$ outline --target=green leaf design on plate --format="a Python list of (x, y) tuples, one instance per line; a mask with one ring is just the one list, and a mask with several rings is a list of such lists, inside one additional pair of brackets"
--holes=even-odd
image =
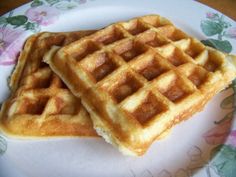
[(223, 31), (224, 27), (224, 26), (219, 23), (209, 20), (204, 20), (200, 22), (202, 23), (201, 24), (200, 26), (202, 30), (206, 36), (212, 36), (218, 34), (219, 34)]
[(1, 154), (2, 156), (3, 152), (4, 154), (7, 149), (7, 143), (5, 139), (1, 136), (0, 137), (0, 156)]
[(232, 50), (232, 46), (230, 42), (226, 40), (209, 39), (208, 39), (204, 40), (201, 41), (201, 42), (206, 45), (217, 49), (227, 53), (230, 53)]
[(236, 92), (236, 80), (235, 78), (232, 82), (231, 86), (233, 89), (235, 94)]
[(214, 121), (215, 124), (219, 124), (229, 119), (232, 119), (234, 114), (234, 110), (230, 112), (225, 115), (222, 119), (218, 121)]
[(6, 19), (8, 23), (12, 25), (17, 27), (22, 25), (26, 23), (28, 19), (25, 15), (19, 15), (17, 16), (9, 17)]
[(46, 0), (47, 3), (52, 6), (53, 5), (61, 1), (59, 0)]
[(222, 101), (220, 107), (221, 105), (221, 108), (225, 109), (229, 109), (234, 107), (234, 94), (231, 95), (227, 97)]
[(220, 176), (229, 177), (235, 177), (236, 171), (236, 148), (230, 145), (219, 145), (213, 149), (211, 153), (211, 157), (212, 159), (210, 164), (215, 168), (217, 172)]
[(39, 0), (35, 0), (31, 3), (31, 7), (35, 7), (43, 5), (43, 2)]
[(2, 24), (6, 24), (7, 23), (6, 18), (7, 17), (2, 17), (4, 16), (0, 17), (0, 26)]
[(36, 23), (28, 22), (24, 24), (24, 27), (26, 30), (30, 30), (34, 32), (38, 32), (39, 30), (39, 25)]

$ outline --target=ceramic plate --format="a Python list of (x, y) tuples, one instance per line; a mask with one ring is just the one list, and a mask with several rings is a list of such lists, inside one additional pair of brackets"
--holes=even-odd
[[(95, 177), (99, 176), (108, 177), (187, 177), (191, 176), (198, 177), (235, 177), (236, 171), (236, 125), (234, 120), (234, 93), (236, 84), (233, 85), (213, 98), (203, 111), (195, 115), (191, 119), (180, 124), (173, 128), (170, 135), (165, 139), (155, 142), (143, 157), (130, 157), (124, 156), (111, 146), (98, 138), (60, 138), (45, 140), (18, 140), (0, 136), (0, 176), (17, 177), (59, 177)], [(184, 0), (180, 1), (168, 0), (160, 0), (156, 1), (146, 0), (121, 0), (117, 1), (105, 0), (35, 0), (0, 17), (0, 103), (9, 95), (7, 80), (16, 62), (17, 56), (27, 36), (42, 31), (53, 31), (57, 32), (87, 29), (96, 29), (117, 21), (129, 19), (133, 17), (148, 14), (159, 14), (169, 19), (177, 26), (187, 33), (210, 45), (228, 53), (236, 53), (236, 23), (232, 20), (218, 12), (194, 1)]]

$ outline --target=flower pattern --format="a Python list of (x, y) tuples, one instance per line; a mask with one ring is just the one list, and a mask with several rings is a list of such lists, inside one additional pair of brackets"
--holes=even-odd
[(48, 26), (56, 22), (61, 14), (61, 11), (73, 9), (79, 5), (84, 4), (88, 2), (87, 0), (49, 0), (45, 1), (39, 0), (35, 0), (30, 3), (30, 7), (23, 14), (17, 15), (13, 15), (14, 11), (11, 11), (8, 16), (4, 16), (0, 17), (0, 65), (10, 65), (14, 64), (16, 60), (20, 50), (22, 47), (25, 38), (21, 34), (26, 31), (35, 33), (41, 31), (41, 27)]
[(236, 33), (234, 28), (228, 29), (231, 27), (231, 23), (226, 20), (225, 19), (223, 15), (219, 15), (218, 13), (208, 12), (206, 14), (206, 19), (201, 21), (200, 28), (201, 26), (202, 31), (208, 38), (204, 40), (200, 41), (204, 44), (222, 51), (226, 53), (230, 53), (232, 51), (232, 47), (233, 49), (231, 42), (226, 38), (230, 38), (235, 39), (236, 37)]
[(231, 131), (227, 139), (227, 140), (226, 144), (230, 145), (236, 148), (236, 130), (232, 130), (234, 131)]
[(229, 29), (226, 33), (226, 35), (227, 37), (236, 39), (236, 27), (233, 27)]
[(58, 19), (59, 12), (60, 11), (55, 8), (48, 6), (40, 6), (36, 7), (33, 7), (27, 10), (25, 14), (30, 20), (39, 24), (43, 26), (45, 26), (49, 25), (53, 23)]
[(216, 13), (208, 12), (207, 11), (206, 16), (208, 19), (214, 19), (218, 16), (217, 15)]
[(230, 119), (225, 121), (224, 122), (217, 126), (206, 132), (203, 136), (206, 142), (211, 145), (216, 145), (224, 143), (226, 139), (230, 132), (230, 129), (232, 121)]
[(0, 30), (0, 65), (5, 65), (14, 64), (18, 54), (19, 54), (19, 52), (22, 47), (24, 41), (21, 35), (23, 32), (23, 30), (19, 29), (13, 29), (6, 27), (1, 27)]

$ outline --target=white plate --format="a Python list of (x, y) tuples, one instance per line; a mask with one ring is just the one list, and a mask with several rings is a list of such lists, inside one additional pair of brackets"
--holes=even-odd
[[(191, 176), (198, 177), (202, 176), (207, 177), (220, 176), (235, 177), (236, 171), (236, 126), (233, 120), (234, 101), (234, 91), (231, 87), (216, 96), (206, 107), (203, 111), (195, 115), (191, 119), (176, 126), (168, 137), (160, 141), (155, 142), (143, 157), (126, 157), (101, 139), (93, 138), (61, 138), (46, 140), (18, 140), (0, 137), (0, 171), (0, 176), (17, 177), (26, 177), (30, 176), (39, 177), (76, 177), (116, 176), (129, 177), (186, 177)], [(6, 98), (9, 92), (7, 85), (7, 79), (14, 66), (16, 55), (20, 49), (26, 37), (34, 32), (45, 31), (67, 31), (100, 28), (113, 22), (121, 20), (126, 20), (132, 17), (148, 14), (159, 14), (169, 19), (177, 26), (187, 33), (196, 37), (200, 40), (208, 39), (223, 50), (230, 51), (236, 54), (236, 23), (232, 20), (223, 16), (218, 12), (194, 1), (184, 0), (180, 1), (168, 0), (149, 1), (141, 0), (137, 1), (133, 0), (128, 1), (124, 0), (115, 1), (103, 0), (51, 0), (43, 1), (39, 0), (16, 9), (0, 18), (0, 102)], [(217, 154), (211, 159), (212, 154)]]

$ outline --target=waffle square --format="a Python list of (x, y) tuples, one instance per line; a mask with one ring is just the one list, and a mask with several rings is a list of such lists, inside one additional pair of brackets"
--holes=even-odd
[(82, 31), (80, 32), (56, 33), (50, 33), (46, 32), (35, 35), (28, 38), (19, 58), (17, 65), (10, 79), (9, 85), (12, 92), (10, 98), (3, 103), (0, 115), (0, 124), (1, 128), (6, 134), (21, 137), (30, 137), (35, 136), (39, 137), (46, 136), (98, 136), (94, 130), (88, 113), (81, 103), (80, 99), (75, 97), (68, 89), (67, 87), (60, 79), (49, 67), (46, 63), (42, 62), (43, 57), (52, 46), (55, 45), (61, 46), (66, 45), (84, 36), (92, 33), (94, 31)]
[(198, 40), (186, 34), (172, 24), (169, 20), (157, 15), (146, 15), (148, 16), (138, 17), (125, 22), (119, 22), (106, 27), (91, 35), (82, 38), (66, 46), (61, 48), (52, 56), (45, 60), (50, 66), (54, 72), (58, 74), (70, 89), (74, 95), (81, 98), (83, 104), (91, 115), (94, 127), (99, 135), (112, 144), (125, 154), (132, 155), (140, 155), (144, 154), (153, 141), (159, 138), (175, 125), (180, 122), (190, 117), (195, 113), (202, 110), (205, 104), (217, 93), (229, 85), (236, 75), (235, 60), (235, 56), (225, 54), (214, 49), (205, 46)]

